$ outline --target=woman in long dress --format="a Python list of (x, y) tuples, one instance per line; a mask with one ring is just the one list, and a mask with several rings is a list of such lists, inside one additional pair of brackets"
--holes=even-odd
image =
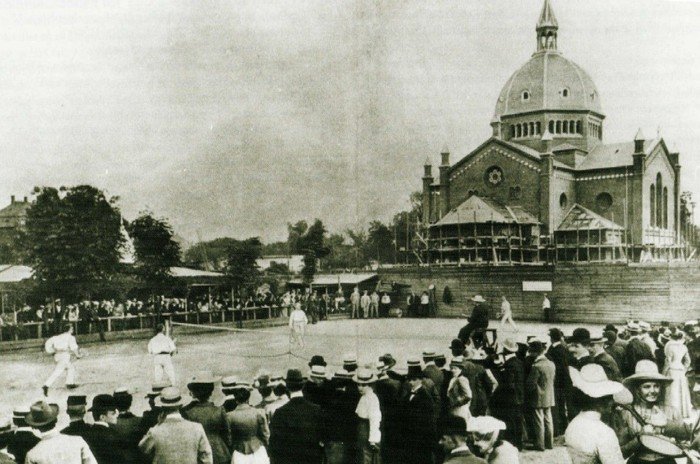
[(682, 418), (686, 418), (690, 417), (693, 408), (686, 374), (691, 362), (688, 349), (684, 342), (684, 334), (679, 330), (675, 330), (671, 335), (671, 340), (667, 342), (664, 349), (665, 356), (665, 360), (664, 374), (672, 378), (672, 383), (666, 388), (665, 399), (665, 404), (673, 407), (680, 412)]

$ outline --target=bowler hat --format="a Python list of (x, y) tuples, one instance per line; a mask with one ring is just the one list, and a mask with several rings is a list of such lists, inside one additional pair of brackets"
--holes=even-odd
[(286, 375), (285, 382), (288, 387), (300, 386), (304, 384), (304, 379), (300, 370), (296, 369), (289, 369)]
[(91, 407), (87, 411), (100, 410), (114, 410), (118, 409), (116, 400), (112, 395), (106, 394), (98, 394), (93, 398)]
[(584, 328), (575, 328), (571, 336), (566, 337), (566, 342), (569, 343), (588, 344), (591, 342), (591, 338), (589, 330)]
[(323, 356), (319, 355), (313, 355), (308, 365), (310, 367), (312, 367), (316, 365), (321, 366), (327, 366), (327, 364)]
[(457, 338), (452, 340), (449, 349), (453, 351), (463, 351), (466, 347), (463, 341)]
[(50, 404), (42, 400), (40, 400), (31, 405), (29, 414), (24, 418), (27, 424), (34, 427), (44, 426), (53, 422), (57, 419), (59, 408), (57, 404)]
[(604, 332), (610, 331), (616, 333), (618, 333), (618, 330), (615, 325), (611, 324), (607, 324), (604, 329)]
[(76, 411), (80, 411), (80, 410), (84, 411), (87, 404), (86, 397), (85, 395), (69, 395), (67, 398), (67, 410)]

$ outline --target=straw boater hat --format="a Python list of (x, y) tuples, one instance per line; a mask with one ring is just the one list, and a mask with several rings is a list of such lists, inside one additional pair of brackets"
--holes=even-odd
[(359, 385), (369, 385), (374, 383), (377, 381), (377, 377), (374, 372), (368, 369), (364, 368), (360, 368), (353, 377), (354, 382)]
[(340, 368), (342, 369), (337, 370), (333, 375), (333, 379), (338, 380), (351, 380), (353, 377), (353, 375), (344, 369)]
[(632, 333), (640, 333), (641, 331), (640, 324), (639, 326), (639, 321), (631, 320), (629, 321), (628, 321), (625, 327), (626, 331)]
[(154, 398), (158, 396), (159, 396), (163, 389), (167, 387), (169, 385), (157, 383), (159, 384), (153, 384), (150, 391), (144, 396), (147, 398)]
[(221, 379), (216, 377), (209, 371), (200, 371), (188, 381), (188, 386), (196, 384), (213, 384), (219, 381)]
[(573, 386), (578, 389), (589, 397), (598, 398), (615, 395), (620, 392), (624, 388), (621, 383), (609, 380), (602, 366), (595, 364), (587, 364), (579, 371), (573, 367), (569, 367), (569, 371), (572, 381)]
[(499, 431), (505, 430), (507, 425), (503, 422), (491, 416), (477, 416), (475, 417), (471, 417), (467, 422), (467, 431), (484, 435)]
[(44, 426), (56, 421), (59, 410), (58, 404), (50, 404), (42, 400), (31, 405), (29, 414), (24, 419), (29, 426), (36, 427)]
[(156, 407), (175, 408), (183, 406), (187, 403), (186, 399), (181, 395), (180, 390), (176, 387), (165, 387), (156, 399), (155, 403)]
[(346, 354), (343, 358), (343, 366), (356, 366), (357, 364), (357, 356), (353, 354)]
[(455, 358), (454, 356), (450, 362), (450, 368), (455, 367), (463, 368), (465, 364), (464, 361), (464, 357), (462, 356), (456, 356)]
[(310, 378), (319, 379), (325, 380), (327, 377), (326, 367), (322, 365), (312, 365), (311, 368), (309, 376)]
[(471, 298), (471, 301), (479, 303), (483, 303), (487, 301), (481, 296), (482, 295), (476, 294), (475, 296)]
[[(12, 419), (13, 421), (18, 420), (22, 420), (26, 419), (26, 417), (30, 412), (30, 408), (26, 406), (20, 406), (13, 409), (13, 413)], [(84, 405), (87, 402), (83, 402)], [(70, 395), (68, 398), (71, 399)], [(83, 399), (85, 398), (83, 395)]]
[(637, 383), (641, 383), (651, 381), (659, 382), (665, 384), (671, 383), (672, 379), (659, 373), (657, 364), (650, 360), (643, 359), (643, 360), (638, 361), (635, 367), (635, 373), (623, 380), (623, 384), (629, 389), (632, 389)]

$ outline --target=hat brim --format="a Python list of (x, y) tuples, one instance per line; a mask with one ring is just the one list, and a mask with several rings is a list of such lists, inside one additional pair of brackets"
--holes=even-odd
[(155, 406), (161, 408), (166, 407), (164, 408), (169, 408), (180, 407), (184, 406), (190, 402), (190, 398), (183, 395), (177, 402), (163, 402), (162, 396), (157, 397), (155, 401)]
[(658, 383), (668, 384), (672, 383), (673, 379), (665, 376), (661, 374), (649, 373), (641, 373), (637, 374), (634, 374), (626, 378), (622, 381), (623, 385), (628, 389), (639, 383), (648, 382), (660, 382)]
[(42, 420), (34, 417), (34, 416), (31, 412), (25, 417), (25, 421), (28, 425), (33, 426), (43, 426), (51, 423), (52, 422), (57, 420), (59, 409), (58, 405), (53, 404), (49, 404), (49, 406), (52, 410), (51, 416), (48, 416)]
[(607, 396), (612, 396), (621, 392), (624, 388), (623, 384), (615, 381), (608, 380), (596, 382), (589, 382), (584, 379), (579, 371), (570, 367), (569, 370), (573, 386), (578, 389), (586, 395), (593, 398), (601, 398)]

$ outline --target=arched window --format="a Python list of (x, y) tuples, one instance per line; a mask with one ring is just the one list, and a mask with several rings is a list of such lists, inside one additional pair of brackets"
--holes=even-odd
[(536, 122), (536, 128), (535, 126), (536, 132), (536, 134), (540, 135), (542, 133), (541, 130), (541, 122)]
[(581, 134), (582, 134), (582, 124), (580, 120), (576, 122), (576, 133)]
[(651, 183), (650, 188), (650, 197), (649, 208), (650, 216), (649, 223), (650, 227), (654, 227), (656, 223), (656, 217), (655, 213), (656, 209), (655, 189), (655, 185)]
[(515, 125), (512, 125), (510, 126), (511, 130), (511, 138), (515, 138), (516, 136), (516, 129)]
[(529, 131), (530, 135), (534, 135), (535, 133), (535, 127), (534, 122), (530, 122), (529, 125)]
[(568, 123), (567, 121), (563, 121), (562, 124), (562, 132), (566, 134), (566, 133), (570, 132), (568, 130)]
[(550, 120), (549, 123), (549, 130), (550, 134), (553, 134), (555, 132), (555, 128), (554, 124), (555, 124), (553, 120)]
[(526, 124), (525, 122), (523, 125), (523, 136), (526, 137), (529, 135), (528, 126), (527, 122)]
[(570, 132), (572, 134), (576, 132), (575, 127), (575, 121), (569, 121), (569, 134)]
[(522, 100), (525, 101), (529, 100), (530, 98), (530, 96), (529, 91), (525, 90), (522, 93)]
[(662, 204), (663, 216), (663, 227), (664, 229), (668, 229), (668, 191), (667, 187), (664, 187), (663, 190)]
[(606, 192), (602, 192), (596, 196), (596, 206), (602, 211), (606, 211), (611, 207), (613, 203), (613, 199), (610, 194)]
[(516, 137), (521, 137), (522, 133), (522, 128), (521, 124), (517, 124), (516, 135)]
[(561, 93), (563, 98), (568, 98), (569, 94), (569, 92), (568, 88), (564, 88)]
[(660, 228), (663, 226), (663, 218), (662, 191), (663, 187), (662, 182), (662, 178), (660, 173), (657, 173), (656, 180), (656, 226)]
[(557, 134), (560, 134), (561, 132), (561, 121), (556, 121), (556, 130), (555, 130)]
[(566, 193), (562, 193), (560, 196), (559, 201), (560, 207), (563, 209), (567, 207), (568, 203), (568, 199)]

